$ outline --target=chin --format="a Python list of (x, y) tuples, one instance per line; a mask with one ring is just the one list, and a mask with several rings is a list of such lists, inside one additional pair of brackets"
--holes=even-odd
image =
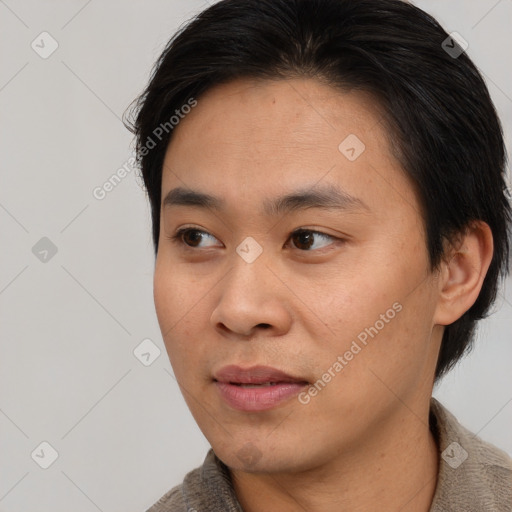
[(212, 445), (215, 453), (220, 460), (232, 470), (250, 473), (284, 473), (305, 471), (311, 469), (312, 465), (307, 456), (303, 451), (297, 449), (297, 443), (292, 446), (281, 445), (277, 447), (255, 441), (236, 442), (232, 439), (228, 439), (222, 447)]

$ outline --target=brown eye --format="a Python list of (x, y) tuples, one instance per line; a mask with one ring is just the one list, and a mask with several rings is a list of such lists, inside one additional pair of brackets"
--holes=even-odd
[(182, 238), (184, 242), (188, 245), (192, 247), (196, 247), (201, 241), (203, 236), (203, 233), (198, 230), (193, 230), (189, 229), (181, 233)]
[(319, 249), (326, 246), (330, 245), (335, 238), (335, 237), (317, 231), (302, 229), (296, 231), (292, 234), (290, 238), (293, 242), (294, 246), (303, 251), (308, 251), (316, 242), (318, 246), (318, 241), (323, 239), (329, 241), (329, 243), (320, 244), (320, 247), (315, 247), (315, 249)]
[[(177, 231), (176, 234), (170, 237), (173, 242), (183, 245), (187, 248), (201, 248), (200, 245), (204, 239), (210, 238), (214, 240), (218, 240), (214, 236), (202, 230), (197, 229), (193, 228), (184, 228)], [(206, 248), (211, 247), (216, 244), (205, 245)]]
[(293, 242), (296, 247), (302, 250), (308, 250), (312, 245), (314, 241), (314, 236), (312, 232), (303, 231), (299, 231), (294, 233), (291, 238)]

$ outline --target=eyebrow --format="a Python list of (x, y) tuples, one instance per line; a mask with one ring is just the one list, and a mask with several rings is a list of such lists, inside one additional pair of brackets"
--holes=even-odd
[[(352, 211), (363, 210), (370, 211), (369, 207), (360, 199), (352, 196), (332, 185), (325, 185), (304, 189), (300, 189), (288, 194), (271, 199), (265, 199), (263, 203), (263, 212), (269, 216), (278, 216), (296, 211), (314, 208), (329, 210), (339, 210)], [(177, 187), (167, 193), (162, 203), (163, 207), (181, 206), (205, 209), (210, 209), (220, 212), (225, 208), (225, 200), (209, 194), (194, 190), (181, 187)]]

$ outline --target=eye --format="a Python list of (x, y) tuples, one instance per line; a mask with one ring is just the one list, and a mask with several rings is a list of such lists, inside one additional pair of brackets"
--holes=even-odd
[[(338, 238), (318, 231), (302, 228), (292, 232), (287, 242), (292, 240), (294, 247), (303, 252), (321, 249), (332, 244)], [(196, 228), (180, 228), (174, 235), (167, 237), (174, 242), (185, 246), (192, 249), (199, 248), (206, 248), (215, 246), (215, 244), (204, 245), (200, 245), (203, 240), (209, 238), (214, 241), (218, 241), (214, 236), (207, 232)]]
[[(308, 251), (312, 249), (320, 249), (329, 245), (337, 238), (318, 231), (306, 229), (300, 229), (293, 232), (288, 240), (292, 240), (294, 245), (299, 249), (303, 251)], [(323, 240), (324, 242), (317, 243), (317, 240)]]
[[(199, 245), (203, 239), (208, 237), (213, 240), (217, 240), (214, 236), (204, 231), (198, 229), (192, 228), (182, 228), (177, 231), (174, 235), (170, 237), (173, 241), (177, 243), (181, 243), (191, 248), (202, 247)], [(211, 247), (211, 245), (205, 247)]]

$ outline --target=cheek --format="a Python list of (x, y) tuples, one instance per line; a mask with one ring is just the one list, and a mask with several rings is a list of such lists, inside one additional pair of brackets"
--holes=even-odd
[(187, 358), (186, 353), (189, 346), (185, 341), (192, 338), (193, 334), (190, 317), (197, 317), (192, 306), (197, 301), (194, 294), (189, 291), (193, 288), (187, 285), (187, 280), (179, 270), (171, 271), (160, 263), (157, 259), (154, 276), (153, 290), (155, 309), (163, 340), (173, 367), (179, 367)]
[(375, 319), (370, 319), (368, 325), (361, 332), (364, 338), (365, 344), (359, 343), (362, 349), (358, 357), (360, 371), (364, 375), (363, 379), (373, 395), (381, 400), (398, 396), (404, 399), (416, 390), (422, 387), (422, 382), (430, 375), (437, 351), (436, 345), (431, 338), (432, 332), (432, 301), (428, 289), (422, 286), (407, 296), (402, 296), (394, 304), (396, 308), (377, 310)]
[[(399, 279), (394, 278), (391, 269), (383, 272), (381, 268), (372, 265), (369, 259), (366, 265), (358, 265), (358, 268), (330, 280), (318, 296), (315, 309), (320, 312), (321, 319), (331, 327), (331, 335), (345, 343), (348, 339), (348, 343), (366, 329), (372, 327), (378, 321), (378, 327), (382, 327), (380, 315), (385, 315), (384, 321), (392, 321), (396, 314), (393, 304), (400, 301), (402, 294), (398, 285)], [(393, 269), (396, 278), (396, 269)]]
[(198, 280), (197, 275), (191, 275), (190, 271), (177, 264), (166, 265), (164, 251), (157, 258), (154, 275), (153, 291), (156, 314), (167, 353), (175, 374), (180, 382), (190, 382), (191, 376), (197, 373), (189, 370), (193, 368), (197, 370), (203, 367), (205, 355), (208, 354), (208, 327), (211, 314), (211, 296), (208, 292), (215, 284), (205, 285), (205, 279)]
[(177, 293), (177, 282), (173, 283), (168, 273), (164, 272), (158, 262), (154, 272), (153, 293), (156, 313), (162, 334), (166, 339), (165, 333), (173, 326), (177, 319), (176, 310), (177, 303), (176, 299)]
[(167, 262), (165, 251), (163, 251), (158, 254), (154, 272), (153, 291), (156, 312), (162, 333), (163, 334), (171, 330), (173, 331), (179, 328), (188, 315), (194, 313), (194, 309), (201, 300), (201, 287), (198, 283), (194, 283), (194, 279), (187, 270), (182, 268), (179, 264)]
[(368, 367), (380, 369), (391, 376), (398, 374), (399, 370), (414, 364), (423, 365), (429, 348), (428, 340), (431, 333), (431, 320), (433, 300), (425, 278), (426, 262), (419, 256), (414, 263), (407, 257), (402, 256), (390, 250), (375, 251), (342, 275), (334, 276), (318, 298), (317, 310), (321, 312), (321, 319), (330, 326), (329, 342), (321, 362), (335, 361), (337, 356), (346, 354), (351, 368), (363, 371)]

